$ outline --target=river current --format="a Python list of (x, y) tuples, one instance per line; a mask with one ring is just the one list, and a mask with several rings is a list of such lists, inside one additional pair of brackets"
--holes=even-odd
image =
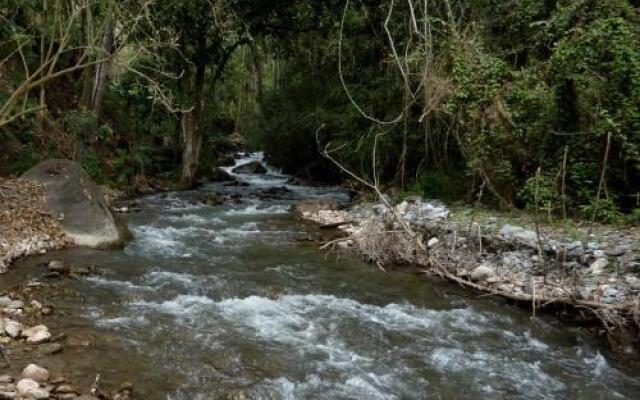
[[(209, 184), (195, 191), (157, 194), (140, 200), (141, 211), (126, 216), (135, 238), (125, 249), (110, 251), (68, 250), (54, 256), (72, 264), (95, 264), (106, 274), (64, 284), (76, 295), (64, 301), (54, 323), (70, 332), (63, 359), (55, 366), (86, 382), (98, 371), (107, 382), (126, 376), (135, 386), (141, 399), (191, 400), (225, 398), (248, 399), (640, 399), (640, 375), (637, 368), (608, 354), (605, 348), (579, 329), (543, 316), (532, 322), (527, 311), (412, 274), (383, 272), (352, 256), (328, 254), (312, 242), (301, 240), (311, 228), (291, 217), (290, 206), (300, 199), (329, 197), (344, 201), (349, 198), (339, 190), (288, 184), (288, 177), (270, 169), (267, 175), (236, 175), (249, 186), (231, 186), (221, 183)], [(238, 201), (220, 206), (205, 206), (196, 199), (209, 193), (227, 193)], [(261, 154), (252, 154), (238, 160), (237, 164), (261, 159)], [(38, 260), (25, 262), (27, 271), (35, 271)], [(279, 187), (287, 187), (274, 197), (263, 194)]]

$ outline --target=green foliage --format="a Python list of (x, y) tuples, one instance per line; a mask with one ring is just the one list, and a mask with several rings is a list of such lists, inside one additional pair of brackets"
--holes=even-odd
[(640, 208), (635, 208), (628, 216), (626, 221), (630, 224), (636, 225), (640, 225)]
[(527, 180), (519, 193), (519, 197), (528, 209), (538, 208), (545, 211), (549, 214), (561, 209), (562, 203), (561, 193), (558, 188), (557, 176), (547, 175), (535, 175)]
[(598, 201), (594, 199), (589, 203), (580, 206), (580, 210), (584, 218), (592, 218), (595, 212), (595, 215), (596, 220), (607, 223), (621, 223), (624, 219), (623, 215), (612, 198), (605, 198)]
[(99, 184), (104, 183), (104, 177), (103, 166), (98, 155), (94, 151), (89, 150), (84, 153), (81, 162), (82, 167), (93, 180)]
[(455, 172), (441, 171), (433, 171), (427, 170), (419, 174), (413, 186), (409, 189), (408, 193), (420, 195), (426, 198), (437, 199), (453, 202), (464, 198), (468, 189), (459, 183), (464, 182), (464, 176), (456, 175)]

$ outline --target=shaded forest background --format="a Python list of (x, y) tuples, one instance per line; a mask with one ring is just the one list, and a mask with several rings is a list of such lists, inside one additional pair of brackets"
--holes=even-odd
[(45, 158), (62, 157), (76, 160), (100, 183), (129, 190), (145, 185), (175, 182), (186, 188), (215, 174), (215, 167), (228, 162), (228, 154), (241, 147), (264, 150), (272, 163), (291, 173), (317, 182), (343, 182), (350, 178), (322, 155), (325, 148), (348, 169), (397, 194), (416, 194), (448, 201), (480, 202), (500, 208), (529, 208), (562, 217), (595, 217), (603, 222), (640, 221), (640, 4), (627, 0), (270, 0), (136, 0), (0, 0), (0, 175), (17, 175)]

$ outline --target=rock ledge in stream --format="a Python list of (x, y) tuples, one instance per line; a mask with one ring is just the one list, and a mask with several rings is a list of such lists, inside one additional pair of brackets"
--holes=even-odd
[(118, 225), (107, 204), (101, 190), (78, 164), (68, 160), (47, 160), (32, 168), (21, 177), (41, 184), (45, 187), (47, 202), (49, 207), (59, 221), (64, 232), (73, 239), (76, 244), (93, 248), (105, 248), (123, 244), (126, 237), (126, 229)]

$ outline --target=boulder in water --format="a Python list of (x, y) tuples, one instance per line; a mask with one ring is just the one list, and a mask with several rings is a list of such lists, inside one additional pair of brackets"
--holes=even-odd
[(22, 177), (43, 185), (45, 189), (48, 205), (58, 219), (64, 232), (74, 240), (77, 245), (95, 248), (104, 248), (123, 244), (127, 235), (126, 228), (118, 225), (107, 205), (105, 198), (101, 190), (78, 164), (68, 160), (53, 159), (45, 161), (27, 171)]
[(232, 175), (225, 170), (221, 168), (215, 168), (212, 174), (209, 178), (210, 181), (215, 182), (234, 182), (238, 180)]
[(266, 168), (258, 161), (251, 161), (251, 162), (238, 166), (233, 169), (233, 173), (238, 173), (259, 174), (266, 174), (267, 172)]

